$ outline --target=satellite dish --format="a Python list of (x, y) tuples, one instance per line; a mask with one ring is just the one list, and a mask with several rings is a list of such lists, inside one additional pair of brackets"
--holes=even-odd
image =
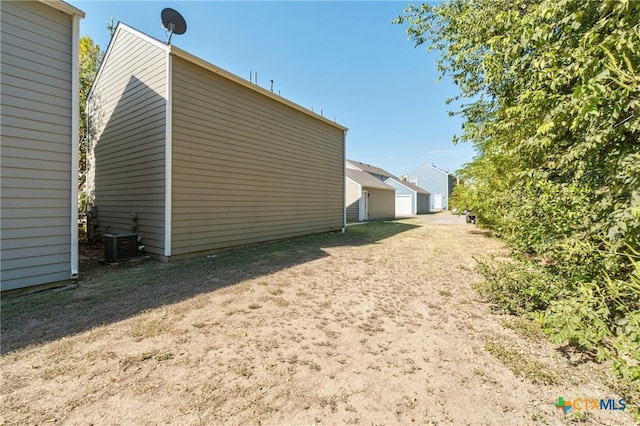
[(173, 34), (181, 35), (185, 33), (187, 28), (186, 22), (180, 13), (173, 9), (169, 8), (164, 8), (161, 13), (162, 25), (165, 30), (169, 31), (169, 37), (166, 44), (170, 44), (171, 38)]

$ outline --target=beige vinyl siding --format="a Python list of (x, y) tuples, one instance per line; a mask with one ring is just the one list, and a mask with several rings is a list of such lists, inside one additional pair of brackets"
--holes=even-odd
[(369, 191), (369, 203), (368, 207), (369, 215), (369, 220), (390, 219), (395, 218), (395, 191), (391, 190), (384, 190), (373, 188), (368, 188), (366, 187), (362, 189)]
[(2, 1), (0, 5), (1, 73), (0, 95), (1, 99), (1, 142), (0, 179), (2, 196), (0, 203), (0, 226), (1, 290), (5, 291), (71, 279), (71, 183), (72, 155), (72, 17), (37, 2)]
[(346, 215), (346, 219), (348, 223), (357, 222), (359, 221), (359, 202), (361, 194), (361, 187), (357, 184), (349, 179), (346, 179), (346, 194), (345, 201)]
[(89, 107), (91, 140), (88, 161), (88, 200), (98, 208), (98, 219), (103, 232), (116, 233), (133, 232), (131, 214), (137, 213), (137, 233), (141, 236), (148, 252), (164, 255), (165, 149), (166, 85), (166, 53), (164, 49), (130, 32), (125, 28), (119, 27), (92, 91)]
[(173, 57), (172, 103), (173, 112), (172, 207), (172, 256), (342, 229), (344, 216), (344, 131), (336, 127), (178, 57)]

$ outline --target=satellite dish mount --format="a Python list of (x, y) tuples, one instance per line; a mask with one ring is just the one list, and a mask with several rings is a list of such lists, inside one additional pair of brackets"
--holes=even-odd
[(164, 8), (161, 13), (162, 25), (165, 30), (169, 31), (169, 35), (168, 39), (165, 44), (170, 45), (172, 35), (175, 34), (180, 35), (185, 33), (187, 28), (186, 22), (180, 13), (173, 9), (169, 8)]

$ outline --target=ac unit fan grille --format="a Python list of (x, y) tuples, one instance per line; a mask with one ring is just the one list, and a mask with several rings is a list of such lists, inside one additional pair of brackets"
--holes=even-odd
[(137, 234), (130, 233), (128, 234), (107, 234), (104, 236), (105, 248), (105, 257), (107, 262), (118, 262), (128, 260), (137, 257)]

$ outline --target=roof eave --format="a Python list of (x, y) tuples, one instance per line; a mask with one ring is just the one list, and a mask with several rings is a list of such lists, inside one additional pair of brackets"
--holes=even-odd
[(87, 97), (87, 101), (92, 98), (94, 89), (101, 77), (103, 68), (108, 62), (108, 58), (112, 51), (112, 47), (116, 42), (117, 39), (122, 31), (128, 32), (165, 51), (166, 52), (169, 48), (167, 45), (156, 39), (122, 22), (118, 22), (107, 47)]
[(85, 18), (85, 12), (72, 6), (69, 4), (61, 0), (39, 0), (40, 2), (60, 11), (73, 16), (74, 15), (80, 16), (81, 18)]

